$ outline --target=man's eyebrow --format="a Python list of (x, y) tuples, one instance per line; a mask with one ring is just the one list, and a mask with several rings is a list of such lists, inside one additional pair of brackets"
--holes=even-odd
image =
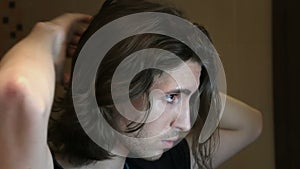
[(192, 94), (190, 93), (192, 92), (188, 89), (174, 89), (176, 90), (171, 90), (164, 93), (169, 94), (177, 94), (182, 93), (188, 95)]

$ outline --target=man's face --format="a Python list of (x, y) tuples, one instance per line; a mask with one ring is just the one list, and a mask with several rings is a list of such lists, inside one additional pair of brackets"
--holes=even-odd
[[(188, 61), (175, 68), (155, 78), (153, 84), (150, 89), (150, 97), (149, 97), (151, 105), (150, 112), (144, 127), (139, 130), (139, 132), (129, 133), (128, 136), (141, 138), (135, 141), (123, 139), (122, 141), (123, 147), (136, 157), (143, 157), (149, 160), (159, 159), (163, 152), (171, 148), (182, 139), (182, 135), (187, 133), (191, 128), (190, 109), (189, 102), (192, 94), (197, 90), (200, 83), (199, 81), (201, 72), (201, 66), (196, 62)], [(132, 103), (136, 108), (141, 110), (143, 105), (143, 99), (142, 98), (132, 101)], [(122, 118), (123, 124), (127, 124), (130, 122), (126, 118)], [(126, 129), (126, 125), (120, 127)]]

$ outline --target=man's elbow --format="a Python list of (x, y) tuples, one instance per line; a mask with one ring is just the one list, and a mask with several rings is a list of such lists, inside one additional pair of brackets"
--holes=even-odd
[(19, 112), (44, 113), (45, 111), (45, 104), (38, 98), (34, 98), (34, 93), (33, 95), (34, 89), (30, 85), (27, 78), (23, 76), (15, 75), (11, 75), (12, 76), (6, 79), (2, 80), (1, 79), (0, 88), (0, 104), (2, 108), (2, 111), (6, 109), (12, 109), (17, 108), (21, 111)]
[(252, 113), (253, 113), (253, 115), (250, 126), (249, 127), (248, 131), (251, 142), (255, 141), (261, 134), (263, 129), (263, 118), (262, 113), (258, 110), (254, 109)]

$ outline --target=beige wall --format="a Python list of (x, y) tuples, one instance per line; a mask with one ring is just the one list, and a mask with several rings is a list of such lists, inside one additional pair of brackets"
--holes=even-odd
[(275, 169), (274, 161), (273, 124), (272, 93), (272, 65), (271, 42), (271, 0), (228, 0), (224, 1), (216, 0), (188, 0), (190, 1), (175, 0), (177, 6), (185, 11), (188, 16), (193, 20), (206, 26), (212, 36), (215, 46), (219, 52), (224, 66), (227, 78), (228, 92), (232, 96), (236, 97), (257, 108), (263, 112), (264, 120), (264, 128), (261, 137), (254, 143), (238, 154), (220, 167), (220, 169)]
[[(215, 45), (220, 54), (226, 72), (228, 89), (229, 94), (240, 99), (261, 110), (264, 116), (264, 129), (260, 138), (253, 144), (231, 159), (222, 166), (221, 169), (274, 169), (273, 130), (272, 90), (271, 29), (271, 0), (209, 0), (168, 0), (184, 11), (192, 20), (206, 26), (212, 36)], [(51, 18), (65, 12), (84, 12), (94, 14), (98, 9), (102, 1), (90, 0), (53, 0), (49, 1), (31, 0), (19, 0), (17, 3), (19, 10), (22, 10), (22, 20), (24, 24), (24, 33), (27, 33), (34, 23), (39, 20), (43, 20)], [(0, 43), (5, 47), (12, 45), (5, 41)]]
[(227, 78), (228, 92), (229, 94), (242, 100), (262, 111), (264, 116), (264, 127), (262, 135), (257, 141), (220, 167), (222, 169), (275, 169), (274, 161), (273, 124), (272, 91), (272, 65), (271, 42), (271, 0), (228, 0), (224, 1), (216, 0), (198, 0), (188, 1), (176, 0), (177, 6), (185, 10), (188, 16), (194, 20), (206, 26), (212, 36), (215, 45), (220, 54), (225, 70)]

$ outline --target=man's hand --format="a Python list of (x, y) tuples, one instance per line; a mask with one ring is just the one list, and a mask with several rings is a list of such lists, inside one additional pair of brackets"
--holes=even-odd
[(67, 57), (72, 57), (74, 54), (78, 44), (80, 38), (87, 28), (92, 18), (91, 16), (83, 14), (65, 14), (63, 15), (58, 17), (50, 21), (45, 23), (46, 26), (50, 26), (51, 27), (57, 31), (57, 35), (54, 41), (53, 46), (53, 51), (54, 61), (56, 73), (56, 79), (58, 82), (62, 82), (64, 78), (64, 69), (65, 61)]

